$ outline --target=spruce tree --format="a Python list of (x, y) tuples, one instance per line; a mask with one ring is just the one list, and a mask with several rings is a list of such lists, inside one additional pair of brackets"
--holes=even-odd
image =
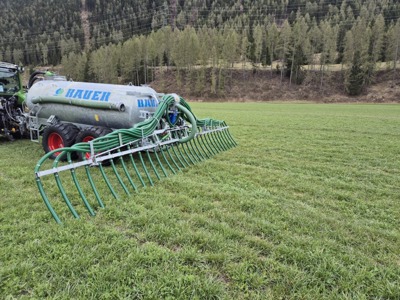
[(348, 75), (346, 76), (345, 87), (348, 94), (352, 96), (360, 95), (363, 89), (363, 88), (365, 81), (365, 75), (362, 66), (360, 53), (359, 49), (354, 53), (353, 62), (349, 71), (348, 69)]

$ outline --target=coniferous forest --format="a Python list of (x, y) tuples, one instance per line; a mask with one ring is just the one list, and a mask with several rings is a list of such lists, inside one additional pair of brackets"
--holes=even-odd
[(2, 0), (0, 4), (0, 60), (34, 66), (62, 65), (64, 73), (74, 79), (113, 83), (128, 83), (141, 84), (150, 82), (156, 77), (162, 80), (164, 72), (173, 68), (177, 84), (189, 82), (193, 91), (200, 93), (208, 81), (210, 93), (217, 95), (226, 88), (234, 70), (253, 71), (266, 70), (288, 80), (290, 84), (300, 84), (312, 77), (317, 84), (323, 86), (325, 79), (333, 72), (340, 72), (344, 88), (349, 95), (359, 95), (365, 87), (372, 83), (377, 71), (383, 69), (396, 71), (400, 48), (400, 2), (393, 0), (252, 0), (156, 0), (152, 1), (58, 0)]

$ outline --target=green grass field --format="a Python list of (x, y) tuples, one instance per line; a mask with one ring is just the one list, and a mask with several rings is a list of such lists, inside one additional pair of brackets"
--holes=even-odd
[[(56, 225), (40, 197), (34, 179), (33, 168), (43, 153), (39, 145), (26, 140), (13, 142), (0, 141), (0, 299), (28, 298), (75, 299), (343, 299), (400, 299), (400, 105), (348, 105), (232, 103), (193, 103), (192, 107), (197, 116), (226, 119), (239, 146), (185, 170), (118, 202), (105, 194), (106, 209), (96, 209), (96, 218), (82, 212), (82, 219), (74, 220), (69, 212), (62, 212), (63, 226)], [(54, 197), (58, 191), (54, 189), (49, 192)]]

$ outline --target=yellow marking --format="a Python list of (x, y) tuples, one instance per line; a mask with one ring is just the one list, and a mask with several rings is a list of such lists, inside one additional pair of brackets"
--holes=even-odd
[(95, 119), (98, 123), (99, 119), (99, 117), (96, 113), (95, 115)]

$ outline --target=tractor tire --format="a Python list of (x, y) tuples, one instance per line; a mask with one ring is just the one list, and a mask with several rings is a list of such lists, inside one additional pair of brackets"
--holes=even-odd
[[(83, 129), (82, 129), (76, 137), (75, 143), (88, 142), (96, 138), (104, 136), (112, 132), (112, 130), (108, 128), (100, 127), (88, 127)], [(80, 152), (77, 154), (79, 159), (82, 160), (90, 158), (90, 153), (84, 153)]]
[[(76, 137), (79, 131), (79, 129), (74, 125), (70, 123), (56, 123), (58, 124), (48, 126), (44, 129), (42, 139), (42, 145), (45, 153), (52, 151), (59, 148), (68, 147), (72, 146), (75, 142)], [(60, 152), (56, 152), (50, 157), (54, 160), (59, 154), (60, 156)], [(67, 155), (62, 155), (64, 156), (59, 159), (63, 161), (67, 160)]]

